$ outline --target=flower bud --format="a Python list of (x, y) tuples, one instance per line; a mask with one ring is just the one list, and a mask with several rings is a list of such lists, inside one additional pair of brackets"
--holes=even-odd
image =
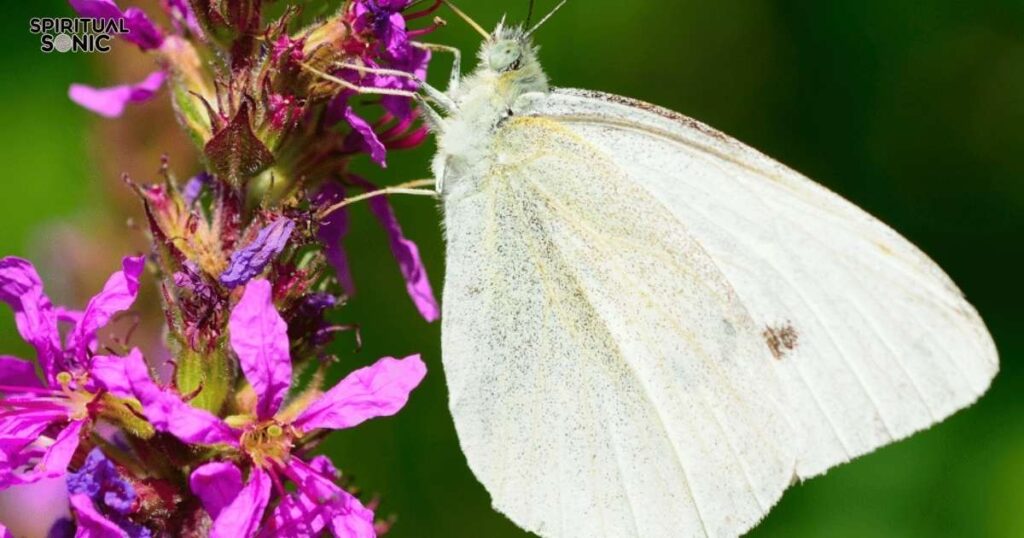
[(210, 114), (210, 103), (216, 101), (216, 95), (212, 85), (208, 79), (203, 64), (196, 50), (190, 42), (176, 36), (168, 36), (160, 49), (163, 59), (171, 72), (170, 85), (174, 109), (179, 122), (194, 143), (201, 147), (212, 138), (214, 129), (213, 124), (219, 117)]

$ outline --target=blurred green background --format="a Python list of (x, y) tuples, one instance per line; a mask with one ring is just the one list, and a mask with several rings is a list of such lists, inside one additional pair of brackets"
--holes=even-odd
[[(893, 226), (934, 258), (960, 286), (988, 323), (1001, 353), (1002, 371), (982, 401), (930, 430), (792, 488), (751, 536), (1024, 536), (1024, 309), (1021, 276), (1024, 198), (1024, 3), (1019, 0), (939, 1), (725, 1), (573, 0), (538, 34), (542, 60), (555, 85), (606, 90), (666, 106), (709, 123), (825, 184)], [(173, 133), (166, 98), (132, 111), (122, 120), (103, 120), (73, 106), (66, 98), (67, 85), (76, 80), (100, 85), (140, 78), (145, 68), (111, 66), (109, 62), (140, 62), (141, 55), (122, 43), (111, 56), (43, 54), (27, 27), (29, 17), (71, 15), (62, 1), (8, 2), (1, 22), (0, 131), (0, 252), (41, 259), (44, 277), (56, 283), (58, 299), (71, 294), (58, 283), (72, 281), (65, 263), (83, 264), (61, 249), (80, 249), (88, 242), (54, 240), (53, 233), (101, 234), (121, 240), (138, 235), (125, 226), (126, 195), (117, 178), (121, 170), (151, 181), (165, 150), (179, 175), (195, 173), (193, 150), (176, 139), (124, 125), (139, 118), (157, 118)], [(323, 447), (368, 494), (382, 494), (381, 515), (398, 514), (393, 537), (513, 537), (526, 535), (489, 508), (489, 498), (465, 466), (448, 413), (439, 352), (439, 326), (424, 324), (413, 308), (379, 230), (360, 207), (349, 246), (360, 293), (338, 318), (362, 325), (365, 348), (353, 356), (351, 338), (342, 336), (337, 347), (345, 371), (383, 356), (422, 352), (432, 372), (401, 414), (334, 435)], [(418, 242), (438, 293), (445, 269), (438, 215), (432, 203), (418, 198), (394, 200), (406, 233)], [(384, 184), (428, 176), (429, 144), (416, 151), (392, 155), (389, 169), (361, 168)], [(460, 0), (459, 5), (488, 28), (506, 11), (513, 22), (524, 18), (527, 1)], [(467, 70), (479, 37), (443, 9), (450, 24), (429, 39), (463, 48)], [(6, 308), (0, 315), (0, 353), (24, 352)], [(97, 261), (96, 287), (124, 252), (111, 252)], [(431, 78), (439, 85), (446, 79), (449, 59), (438, 57)], [(540, 1), (537, 11), (546, 11), (554, 2)]]

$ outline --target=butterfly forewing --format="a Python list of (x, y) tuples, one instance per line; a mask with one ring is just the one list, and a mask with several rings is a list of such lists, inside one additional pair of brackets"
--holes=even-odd
[(670, 210), (637, 182), (610, 155), (556, 120), (512, 117), (498, 129), (491, 166), (481, 177), (459, 178), (462, 186), (444, 200), (448, 245), (443, 326), (443, 355), (453, 417), (469, 464), (491, 494), (496, 507), (526, 529), (551, 537), (665, 537), (739, 534), (752, 526), (769, 510), (792, 479), (797, 450), (770, 351), (759, 326), (711, 258)]
[(671, 215), (707, 253), (754, 320), (756, 330), (780, 370), (789, 413), (802, 438), (798, 474), (807, 477), (931, 425), (972, 402), (986, 390), (999, 365), (995, 348), (982, 320), (943, 271), (907, 240), (841, 197), (742, 144), (695, 121), (648, 104), (596, 92), (563, 90), (521, 99), (519, 113), (554, 122), (594, 147)]

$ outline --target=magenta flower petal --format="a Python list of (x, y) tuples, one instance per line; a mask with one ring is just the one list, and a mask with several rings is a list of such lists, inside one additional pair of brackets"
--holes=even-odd
[[(341, 536), (355, 538), (376, 538), (377, 535), (373, 520), (373, 512), (367, 509), (353, 496), (341, 489), (339, 496), (347, 500), (346, 513), (338, 513), (337, 509), (330, 526), (334, 536)], [(365, 518), (367, 512), (370, 519)], [(344, 503), (338, 502), (336, 506)]]
[(145, 265), (144, 256), (124, 257), (122, 263), (122, 270), (111, 275), (101, 291), (90, 300), (82, 314), (81, 319), (68, 338), (68, 349), (73, 351), (76, 357), (85, 357), (93, 345), (98, 330), (109, 322), (114, 315), (131, 307), (137, 296), (139, 289), (139, 279)]
[(199, 199), (203, 192), (213, 184), (213, 176), (206, 172), (200, 172), (188, 180), (182, 190), (182, 196), (187, 206), (192, 206), (195, 201)]
[(37, 469), (43, 475), (39, 478), (61, 475), (65, 472), (79, 444), (81, 432), (85, 421), (73, 420), (62, 430), (58, 434), (53, 444), (47, 448)]
[(257, 538), (275, 538), (284, 536), (291, 538), (319, 536), (328, 523), (324, 513), (328, 507), (324, 504), (317, 504), (304, 495), (294, 493), (283, 497), (271, 513), (265, 526), (259, 534)]
[(238, 434), (229, 426), (210, 412), (193, 407), (181, 400), (179, 396), (157, 386), (150, 377), (149, 369), (139, 349), (133, 349), (123, 360), (124, 375), (131, 385), (131, 392), (142, 404), (145, 416), (157, 430), (170, 433), (186, 443), (203, 444), (226, 444), (238, 446)]
[(249, 480), (245, 487), (240, 490), (234, 500), (228, 505), (222, 509), (219, 515), (214, 521), (210, 534), (210, 538), (251, 538), (259, 529), (259, 525), (269, 500), (271, 489), (271, 479), (260, 467), (254, 467), (251, 472)]
[(80, 323), (84, 312), (67, 308), (59, 305), (54, 307), (54, 312), (58, 322), (65, 323), (69, 323), (73, 326)]
[(21, 466), (19, 462), (22, 457), (19, 453), (26, 447), (37, 440), (49, 427), (53, 423), (59, 420), (66, 419), (66, 415), (55, 412), (48, 412), (43, 411), (34, 413), (23, 412), (4, 417), (0, 421), (0, 486), (7, 482), (16, 483), (23, 482), (16, 469)]
[(270, 418), (277, 412), (286, 395), (291, 382), (292, 369), (286, 323), (273, 305), (271, 283), (262, 279), (255, 279), (247, 285), (241, 299), (231, 312), (228, 324), (230, 343), (238, 358), (244, 374), (258, 396), (257, 415), (260, 419)]
[(390, 416), (398, 412), (407, 402), (410, 393), (421, 381), (426, 373), (426, 368), (419, 355), (412, 355), (402, 359), (385, 357), (370, 366), (354, 371), (336, 385), (313, 402), (295, 419), (293, 425), (305, 431), (320, 428), (341, 429), (353, 427), (370, 418)]
[(115, 396), (123, 398), (134, 398), (131, 381), (125, 375), (125, 359), (119, 356), (107, 355), (96, 355), (92, 359), (89, 369), (90, 377), (100, 386)]
[(295, 227), (294, 222), (286, 218), (280, 218), (260, 230), (255, 238), (248, 244), (234, 252), (231, 256), (228, 267), (220, 276), (220, 281), (230, 289), (244, 284), (261, 273), (274, 258), (283, 251)]
[(212, 519), (216, 520), (224, 508), (228, 506), (239, 494), (243, 487), (241, 471), (233, 464), (229, 462), (210, 462), (195, 469), (190, 476), (190, 488), (200, 499), (204, 508), (209, 514)]
[(355, 113), (351, 105), (346, 105), (343, 112), (343, 115), (345, 119), (353, 129), (353, 136), (359, 136), (359, 146), (371, 156), (372, 160), (386, 168), (386, 149), (384, 145), (377, 136), (371, 125)]
[[(23, 387), (42, 387), (41, 381), (37, 375), (34, 365), (30, 362), (12, 356), (0, 355), (0, 385)], [(0, 392), (5, 392), (1, 388)]]
[(371, 210), (383, 227), (388, 235), (392, 252), (398, 263), (401, 272), (406, 281), (407, 290), (415, 305), (426, 321), (431, 322), (436, 321), (440, 316), (440, 309), (434, 294), (416, 244), (404, 236), (402, 230), (392, 209), (385, 198), (378, 197), (369, 200)]
[(92, 18), (124, 20), (129, 33), (121, 36), (122, 38), (137, 45), (143, 50), (158, 48), (163, 42), (164, 38), (163, 34), (147, 15), (142, 11), (135, 7), (122, 11), (113, 0), (68, 0), (71, 6), (82, 18)]
[[(333, 212), (321, 221), (317, 233), (317, 237), (324, 247), (324, 255), (335, 270), (338, 281), (347, 295), (351, 296), (356, 292), (346, 252), (342, 243), (343, 238), (347, 235), (349, 224), (347, 209), (343, 208)], [(326, 208), (345, 199), (344, 189), (338, 184), (334, 182), (327, 182), (323, 186), (313, 202), (318, 208)]]
[(3, 402), (10, 404), (12, 408), (21, 402), (38, 403), (42, 399), (44, 404), (34, 408), (30, 407), (13, 413), (9, 412), (0, 413), (0, 450), (9, 454), (21, 449), (21, 447), (36, 440), (53, 422), (66, 422), (68, 418), (68, 410), (61, 404), (45, 405), (46, 397), (40, 398), (35, 395), (27, 394), (18, 395), (4, 393)]
[(129, 103), (140, 103), (153, 98), (165, 80), (166, 74), (162, 71), (156, 71), (137, 84), (118, 85), (106, 88), (96, 88), (81, 84), (71, 84), (68, 94), (70, 99), (77, 104), (100, 115), (110, 118), (119, 117)]
[(118, 526), (97, 511), (89, 497), (85, 494), (70, 495), (70, 502), (76, 516), (77, 526), (75, 538), (127, 538), (128, 534)]
[(125, 10), (123, 15), (125, 19), (127, 28), (129, 33), (120, 37), (137, 45), (144, 51), (159, 48), (163, 43), (165, 39), (163, 33), (143, 11), (136, 7), (132, 7)]
[[(167, 9), (175, 20), (176, 25), (179, 20), (184, 22), (186, 28), (193, 34), (199, 37), (203, 36), (203, 32), (196, 16), (192, 8), (189, 0), (166, 0), (165, 4)], [(181, 27), (177, 29), (181, 32)]]
[(356, 2), (354, 10), (355, 19), (354, 28), (360, 32), (371, 30), (386, 56), (393, 59), (399, 55), (408, 48), (409, 42), (405, 20), (401, 13), (410, 4), (409, 0), (366, 0)]
[(41, 280), (33, 265), (28, 261), (14, 257), (0, 258), (0, 301), (6, 302), (13, 310), (17, 328), (22, 338), (37, 350), (39, 362), (48, 378), (53, 374), (52, 369), (53, 363), (61, 353), (61, 346), (56, 317), (51, 302), (44, 292)]
[(365, 507), (357, 498), (338, 486), (335, 482), (339, 473), (325, 456), (317, 456), (307, 463), (295, 456), (290, 459), (284, 472), (297, 486), (297, 491), (283, 498), (271, 515), (259, 538), (284, 537), (306, 537), (319, 536), (322, 529), (329, 527), (334, 535), (349, 538), (375, 538), (373, 511)]
[(69, 0), (69, 3), (79, 16), (84, 18), (119, 19), (122, 15), (121, 11), (113, 0)]
[[(430, 323), (440, 318), (440, 310), (424, 267), (416, 244), (405, 237), (393, 210), (385, 197), (378, 196), (369, 200), (370, 209), (387, 234), (392, 252), (398, 263), (401, 272), (406, 281), (407, 290), (415, 305), (423, 317)], [(376, 190), (376, 186), (362, 178), (352, 176), (355, 181), (368, 190)]]
[(13, 536), (7, 528), (7, 527), (0, 523), (0, 538), (14, 538)]

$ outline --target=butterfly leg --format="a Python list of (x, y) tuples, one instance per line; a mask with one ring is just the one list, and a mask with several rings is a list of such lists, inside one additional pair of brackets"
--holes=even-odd
[[(323, 79), (337, 84), (345, 88), (361, 94), (388, 95), (415, 98), (418, 94), (412, 91), (388, 88), (381, 88), (365, 86), (361, 86), (324, 72), (306, 64), (301, 64), (303, 68), (319, 77)], [(398, 73), (409, 74), (399, 71), (395, 71)]]
[(334, 212), (349, 205), (365, 200), (376, 197), (397, 194), (412, 195), (434, 197), (438, 196), (439, 192), (433, 189), (428, 189), (420, 188), (436, 185), (436, 180), (432, 179), (419, 179), (402, 183), (398, 185), (379, 188), (375, 190), (371, 190), (359, 195), (346, 198), (326, 208), (321, 209), (317, 214), (318, 219), (325, 218)]
[(457, 107), (456, 103), (444, 92), (434, 87), (413, 74), (398, 70), (379, 68), (373, 68), (351, 63), (335, 63), (334, 67), (345, 69), (350, 69), (362, 73), (405, 78), (416, 81), (428, 96), (439, 105), (448, 113), (454, 112)]
[(440, 44), (413, 42), (413, 46), (430, 51), (438, 51), (451, 53), (453, 56), (453, 64), (450, 71), (449, 81), (446, 93), (451, 94), (459, 88), (461, 77), (461, 50), (455, 47)]
[(424, 119), (428, 127), (432, 132), (437, 133), (441, 132), (443, 128), (443, 117), (427, 100), (422, 94), (416, 94), (416, 98), (424, 115)]

